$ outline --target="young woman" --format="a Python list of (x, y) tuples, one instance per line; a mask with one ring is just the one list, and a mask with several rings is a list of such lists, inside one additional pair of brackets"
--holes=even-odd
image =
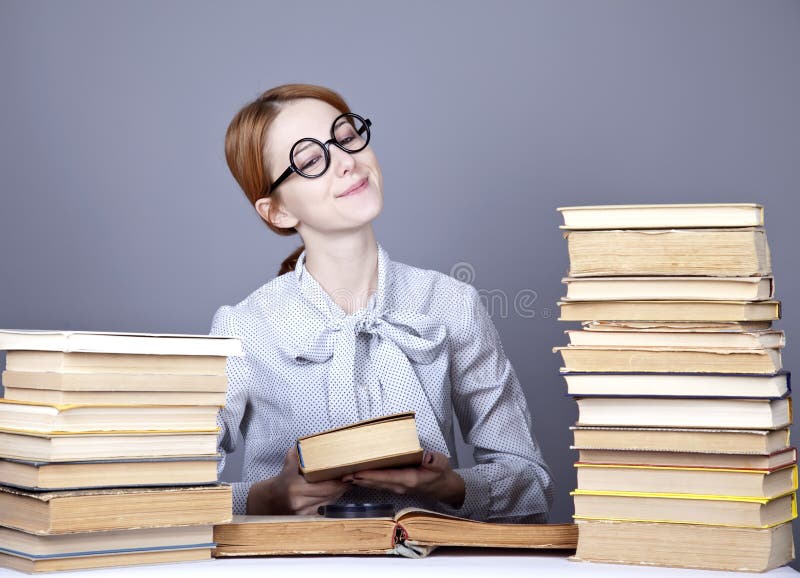
[[(237, 112), (227, 131), (225, 147), (229, 169), (267, 226), (279, 235), (299, 234), (304, 244), (284, 261), (277, 276), (236, 305), (219, 307), (214, 317), (210, 334), (241, 336), (246, 355), (228, 359), (228, 399), (219, 416), (221, 455), (234, 450), (241, 430), (244, 446), (244, 481), (233, 484), (234, 513), (267, 514), (313, 513), (320, 504), (355, 502), (392, 503), (398, 508), (414, 505), (472, 519), (513, 522), (545, 522), (553, 497), (553, 481), (534, 436), (526, 400), (494, 326), (474, 287), (444, 274), (392, 261), (374, 236), (372, 223), (383, 207), (383, 174), (370, 144), (371, 120), (352, 113), (338, 93), (313, 85), (282, 85), (266, 92)], [(299, 474), (294, 442), (299, 437), (365, 419), (405, 411), (414, 411), (425, 456), (420, 467), (364, 471), (333, 481), (309, 483)], [(474, 447), (475, 467), (458, 468), (452, 420), (457, 418), (466, 442)]]

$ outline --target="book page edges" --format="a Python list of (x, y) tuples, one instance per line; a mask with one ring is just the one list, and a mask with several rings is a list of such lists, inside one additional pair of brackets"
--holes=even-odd
[(793, 472), (792, 478), (794, 483), (793, 489), (797, 490), (797, 467), (796, 463), (786, 464), (772, 468), (759, 469), (755, 468), (735, 468), (692, 466), (648, 465), (650, 464), (612, 464), (590, 463), (577, 462), (572, 465), (576, 468), (604, 468), (648, 470), (668, 470), (691, 471), (741, 473), (757, 475), (763, 475), (792, 468)]
[(570, 492), (571, 496), (598, 496), (621, 497), (653, 498), (677, 499), (707, 501), (718, 501), (752, 503), (757, 503), (763, 505), (786, 496), (791, 496), (792, 508), (796, 516), (796, 496), (793, 490), (784, 493), (773, 497), (768, 498), (748, 496), (733, 496), (706, 494), (692, 494), (644, 492), (601, 490), (587, 490), (577, 489)]
[(93, 436), (112, 435), (133, 435), (186, 434), (218, 434), (220, 430), (219, 427), (212, 429), (178, 429), (156, 430), (106, 430), (70, 431), (54, 430), (50, 431), (19, 429), (0, 427), (0, 433), (19, 434), (40, 437), (81, 436), (89, 435)]
[[(553, 354), (563, 350), (570, 351), (625, 351), (648, 352), (693, 353), (700, 353), (724, 355), (738, 354), (764, 356), (770, 356), (771, 349), (743, 348), (702, 347), (658, 346), (596, 345), (576, 345), (571, 344), (563, 346), (557, 346), (552, 348)], [(604, 373), (635, 373), (633, 372), (601, 372)], [(776, 371), (771, 374), (756, 374), (759, 375), (775, 375), (779, 372)], [(583, 371), (578, 373), (589, 373), (593, 374), (598, 372)], [(734, 373), (728, 375), (748, 375), (740, 373)], [(657, 372), (660, 373), (675, 373), (673, 372)]]
[[(410, 452), (399, 453), (379, 458), (353, 462), (334, 467), (311, 470), (304, 467), (302, 460), (300, 470), (304, 477), (311, 482), (322, 481), (325, 479), (331, 479), (350, 472), (358, 471), (360, 465), (369, 465), (369, 469), (376, 469), (388, 467), (417, 464), (421, 463), (424, 451), (421, 448)], [(298, 455), (301, 456), (298, 443)]]
[(137, 352), (126, 352), (114, 347), (89, 347), (80, 344), (80, 338), (87, 335), (89, 339), (96, 338), (107, 338), (112, 341), (117, 337), (125, 339), (138, 338), (149, 341), (158, 339), (184, 341), (197, 340), (203, 340), (210, 343), (215, 342), (228, 346), (225, 351), (207, 352), (196, 355), (217, 357), (242, 356), (244, 355), (240, 336), (231, 336), (196, 334), (162, 334), (140, 333), (109, 332), (70, 331), (30, 330), (16, 330), (0, 329), (0, 338), (4, 335), (26, 339), (37, 339), (37, 336), (44, 337), (61, 337), (59, 345), (52, 345), (44, 349), (33, 347), (8, 345), (8, 350), (53, 351), (67, 353), (105, 353), (153, 355), (183, 355), (190, 356), (195, 354), (184, 352), (159, 351), (155, 349)]
[(62, 461), (36, 461), (14, 458), (8, 458), (0, 457), (0, 462), (9, 462), (34, 467), (61, 466), (91, 465), (104, 464), (133, 463), (154, 463), (193, 462), (219, 462), (221, 459), (221, 454), (197, 454), (178, 456), (146, 457), (148, 458), (139, 457), (112, 459), (86, 459), (70, 461), (66, 462)]
[(51, 404), (40, 402), (36, 402), (12, 400), (0, 398), (0, 404), (13, 405), (20, 405), (54, 409), (59, 413), (72, 410), (84, 408), (166, 408), (174, 409), (177, 408), (191, 408), (195, 409), (199, 408), (224, 407), (215, 405), (180, 404), (123, 404), (119, 403), (113, 404)]
[(719, 207), (742, 208), (759, 208), (763, 212), (763, 205), (756, 203), (676, 203), (674, 204), (668, 203), (662, 204), (628, 204), (606, 205), (590, 205), (568, 206), (557, 207), (556, 210), (560, 212), (568, 210), (608, 210), (631, 209), (654, 209), (697, 208), (714, 208)]
[(230, 484), (225, 482), (216, 482), (212, 484), (185, 486), (172, 486), (120, 488), (94, 488), (60, 491), (33, 492), (7, 486), (0, 485), (0, 492), (37, 500), (43, 502), (48, 502), (52, 500), (61, 498), (88, 497), (100, 495), (118, 495), (151, 493), (202, 492), (220, 494), (231, 494), (232, 488)]
[(706, 283), (717, 281), (728, 283), (732, 282), (737, 283), (758, 284), (763, 280), (769, 279), (772, 285), (774, 278), (772, 275), (740, 276), (726, 277), (705, 275), (707, 276), (690, 276), (686, 275), (678, 276), (667, 276), (645, 275), (641, 276), (627, 275), (621, 276), (595, 277), (575, 277), (565, 276), (561, 278), (561, 283), (566, 284), (573, 282), (589, 283), (598, 282), (602, 283), (615, 282), (662, 282), (666, 281), (671, 282), (681, 281)]
[(760, 525), (754, 526), (747, 526), (718, 523), (710, 523), (706, 521), (700, 522), (689, 522), (685, 521), (677, 522), (673, 520), (666, 520), (630, 518), (618, 518), (596, 517), (573, 515), (573, 519), (578, 520), (608, 521), (627, 522), (663, 523), (668, 524), (713, 526), (718, 527), (740, 528), (763, 529), (773, 528), (792, 521), (797, 517), (796, 508), (793, 501), (793, 508), (795, 510), (790, 518), (773, 524)]
[[(692, 452), (684, 450), (638, 450), (631, 448), (628, 450), (622, 450), (611, 448), (586, 448), (573, 445), (570, 445), (568, 449), (578, 451), (582, 450), (595, 451), (613, 451), (617, 452), (634, 451), (634, 452), (645, 451), (656, 453), (662, 452), (665, 453), (681, 453), (702, 454), (706, 453), (711, 454), (715, 454), (719, 452), (704, 451)], [(729, 455), (760, 456), (767, 457), (773, 457), (785, 453), (793, 453), (793, 461), (786, 465), (796, 464), (797, 460), (797, 448), (789, 446), (767, 454), (739, 453), (741, 454), (725, 454)], [(632, 464), (635, 465), (649, 466), (649, 464)], [(589, 465), (588, 461), (585, 465)]]

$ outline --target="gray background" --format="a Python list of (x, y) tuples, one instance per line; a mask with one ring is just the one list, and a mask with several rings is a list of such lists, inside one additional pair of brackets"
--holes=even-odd
[[(556, 206), (653, 202), (758, 202), (765, 205), (778, 297), (785, 300), (781, 327), (787, 331), (786, 368), (797, 365), (794, 336), (799, 334), (796, 212), (800, 171), (800, 68), (800, 4), (794, 1), (438, 2), (100, 2), (0, 2), (0, 244), (4, 255), (0, 273), (0, 328), (206, 333), (217, 306), (236, 303), (272, 277), (300, 238), (278, 238), (263, 225), (227, 171), (223, 154), (224, 131), (236, 110), (268, 87), (287, 82), (312, 82), (340, 90), (354, 110), (374, 119), (374, 145), (384, 172), (385, 208), (375, 224), (377, 237), (394, 260), (451, 273), (455, 268), (479, 289), (512, 304), (505, 312), (493, 296), (488, 303), (506, 350), (524, 386), (535, 421), (535, 431), (559, 484), (552, 520), (569, 521), (574, 480), (569, 428), (577, 413), (558, 375), (559, 360), (550, 347), (565, 344), (564, 329), (578, 327), (555, 320), (568, 260)], [(533, 318), (513, 310), (514, 295), (533, 290)], [(224, 477), (237, 479), (236, 461)]]

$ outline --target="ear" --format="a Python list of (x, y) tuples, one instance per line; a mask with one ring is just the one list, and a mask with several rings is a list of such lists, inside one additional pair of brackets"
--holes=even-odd
[[(255, 205), (256, 210), (264, 221), (271, 224), (276, 227), (288, 229), (293, 228), (299, 223), (299, 219), (285, 209), (282, 204), (278, 203), (273, 197), (266, 197), (258, 200)], [(277, 204), (270, 215), (270, 211), (273, 201)]]

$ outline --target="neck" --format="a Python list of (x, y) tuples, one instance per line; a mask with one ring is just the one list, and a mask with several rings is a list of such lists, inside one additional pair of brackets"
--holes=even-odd
[(356, 232), (343, 235), (319, 237), (306, 235), (304, 242), (306, 254), (305, 259), (306, 270), (313, 276), (331, 298), (348, 315), (365, 307), (371, 295), (377, 291), (378, 280), (377, 245), (371, 225)]

